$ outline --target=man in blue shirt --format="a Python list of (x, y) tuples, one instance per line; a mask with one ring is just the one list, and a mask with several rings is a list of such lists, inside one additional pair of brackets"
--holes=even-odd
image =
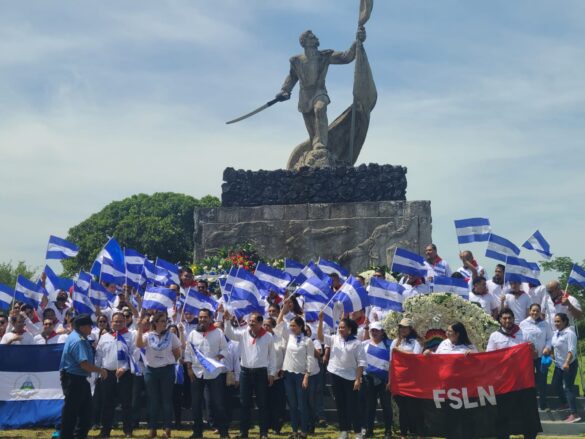
[(64, 347), (60, 366), (61, 382), (64, 398), (60, 438), (65, 439), (76, 439), (87, 438), (88, 433), (91, 425), (92, 401), (90, 386), (88, 378), (92, 372), (99, 373), (103, 380), (107, 377), (107, 372), (103, 369), (96, 367), (94, 363), (94, 354), (90, 343), (87, 338), (92, 328), (92, 321), (89, 315), (81, 314), (75, 318), (73, 324), (75, 329), (68, 337)]

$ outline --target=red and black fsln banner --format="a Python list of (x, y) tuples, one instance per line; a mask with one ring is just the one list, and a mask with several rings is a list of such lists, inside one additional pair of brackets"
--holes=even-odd
[(469, 355), (415, 355), (394, 351), (392, 356), (391, 377), (391, 388), (411, 432), (417, 435), (463, 439), (502, 436), (509, 434), (522, 434), (533, 435), (542, 430), (538, 413), (533, 368), (532, 352), (529, 344), (525, 343), (511, 348)]

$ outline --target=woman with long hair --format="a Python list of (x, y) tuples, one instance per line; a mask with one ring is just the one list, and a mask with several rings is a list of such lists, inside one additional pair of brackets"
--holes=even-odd
[(358, 327), (355, 321), (345, 318), (340, 321), (337, 334), (329, 336), (324, 334), (323, 325), (324, 314), (322, 310), (319, 314), (319, 321), (317, 335), (319, 341), (331, 347), (330, 359), (326, 369), (331, 373), (334, 394), (338, 416), (340, 439), (347, 439), (349, 430), (352, 426), (357, 439), (361, 439), (361, 420), (359, 415), (358, 404), (363, 372), (367, 365), (366, 355), (362, 344), (357, 338)]
[[(447, 338), (441, 342), (434, 353), (437, 354), (464, 354), (466, 355), (473, 352), (477, 352), (477, 349), (470, 340), (465, 327), (462, 322), (455, 322), (448, 326), (446, 332)], [(426, 355), (432, 352), (429, 350), (425, 350), (424, 354)]]
[[(167, 313), (157, 310), (151, 318), (152, 329), (147, 334), (143, 334), (143, 325), (139, 325), (136, 336), (136, 348), (145, 348), (144, 356), (146, 367), (144, 371), (144, 377), (147, 394), (149, 438), (155, 438), (159, 416), (162, 412), (164, 437), (170, 437), (171, 433), (173, 412), (173, 386), (175, 379), (175, 363), (181, 356), (181, 343), (178, 337), (167, 329)], [(149, 318), (143, 316), (143, 320)]]

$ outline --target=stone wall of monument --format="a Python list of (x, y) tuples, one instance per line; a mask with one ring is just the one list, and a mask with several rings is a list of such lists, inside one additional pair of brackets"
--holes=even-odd
[(426, 245), (431, 242), (432, 223), (430, 201), (380, 201), (376, 202), (277, 205), (268, 205), (253, 207), (235, 207), (201, 208), (195, 210), (195, 260), (215, 254), (220, 248), (246, 242), (252, 242), (263, 256), (270, 259), (288, 257), (304, 262), (320, 256), (339, 261), (342, 265), (355, 272), (371, 265), (390, 265), (395, 247), (407, 248), (422, 254)]
[(405, 200), (407, 184), (406, 176), (407, 168), (400, 166), (369, 164), (356, 167), (318, 168), (302, 168), (298, 170), (252, 171), (229, 168), (224, 169), (222, 189), (222, 207), (242, 206), (283, 205), (311, 203), (341, 203), (371, 201), (392, 201)]

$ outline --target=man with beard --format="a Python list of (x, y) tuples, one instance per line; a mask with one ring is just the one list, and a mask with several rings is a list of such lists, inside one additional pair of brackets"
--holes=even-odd
[(505, 266), (502, 264), (496, 264), (495, 270), (493, 278), (486, 282), (488, 292), (498, 298), (500, 297), (503, 292), (504, 284)]
[(526, 341), (523, 333), (519, 326), (515, 324), (514, 312), (511, 309), (505, 308), (500, 311), (498, 318), (501, 328), (491, 334), (488, 341), (486, 352), (509, 347), (523, 343)]
[(194, 421), (192, 438), (203, 438), (203, 419), (202, 414), (204, 403), (204, 389), (208, 386), (211, 410), (213, 414), (214, 425), (218, 428), (221, 438), (228, 438), (228, 427), (225, 406), (225, 394), (226, 378), (225, 369), (218, 368), (212, 372), (208, 371), (201, 363), (196, 354), (194, 348), (198, 350), (205, 357), (221, 361), (228, 355), (227, 341), (222, 330), (215, 326), (212, 317), (212, 312), (208, 309), (203, 309), (199, 311), (197, 328), (189, 334), (185, 351), (185, 363), (187, 367), (188, 376), (191, 383), (192, 408)]
[(432, 281), (434, 277), (439, 276), (443, 276), (450, 277), (452, 273), (451, 269), (448, 263), (438, 256), (436, 244), (429, 244), (425, 249), (425, 262), (424, 264), (427, 269), (427, 280)]

